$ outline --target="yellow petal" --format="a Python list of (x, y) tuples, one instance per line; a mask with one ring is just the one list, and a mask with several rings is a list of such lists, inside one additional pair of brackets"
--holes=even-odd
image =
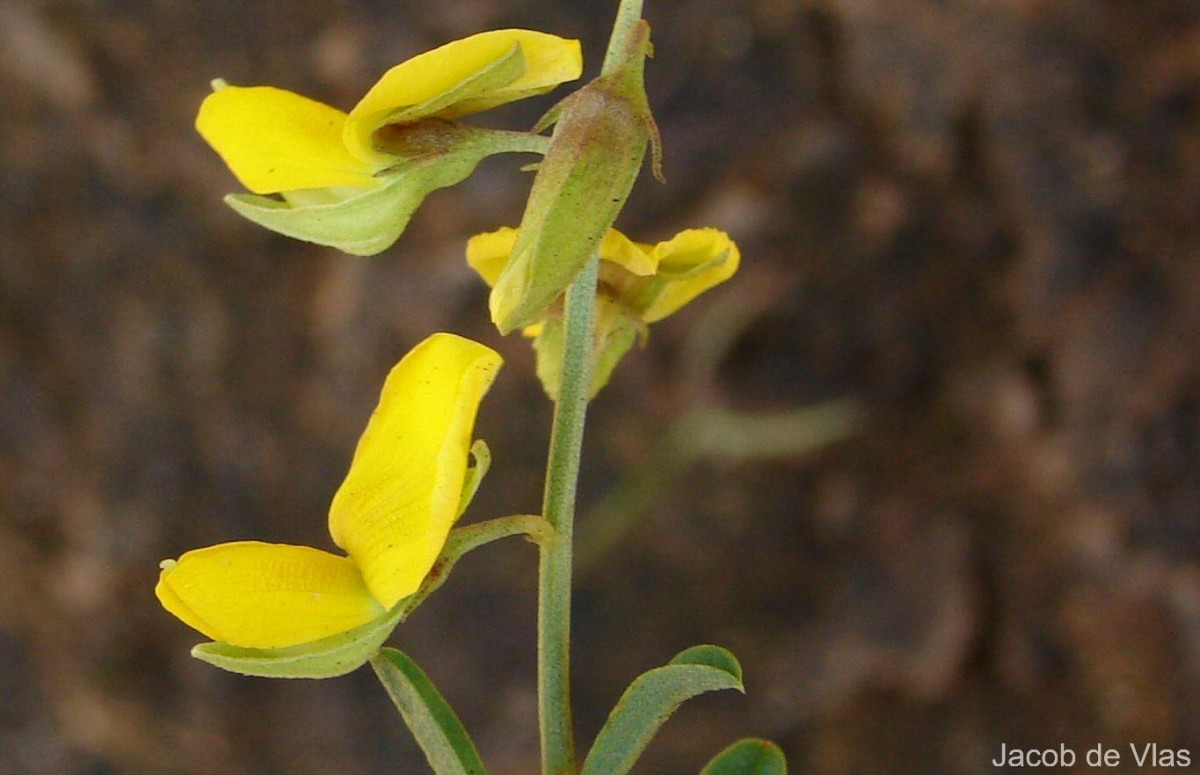
[[(511, 227), (503, 227), (497, 230), (475, 235), (468, 240), (466, 251), (467, 262), (490, 287), (494, 285), (510, 256), (517, 237), (517, 230)], [(610, 229), (601, 240), (598, 250), (602, 259), (617, 265), (634, 275), (641, 276), (652, 276), (657, 268), (657, 259), (650, 246), (634, 242), (616, 229)]]
[(465, 476), (473, 426), (479, 404), (501, 366), (501, 356), (483, 345), (451, 334), (435, 334), (418, 345), (393, 368), (384, 385), (380, 401), (359, 442), (350, 470), (331, 505), (329, 523), (334, 541), (354, 558), (373, 596), (388, 609), (417, 589), (442, 549), (457, 514)]
[(725, 232), (712, 228), (684, 230), (670, 240), (658, 244), (652, 249), (658, 264), (658, 274), (663, 286), (643, 314), (643, 321), (650, 323), (668, 316), (708, 289), (725, 281), (737, 271), (740, 261), (740, 250)]
[(384, 610), (371, 596), (352, 559), (307, 547), (244, 541), (217, 545), (187, 552), (176, 561), (165, 561), (155, 593), (164, 607), (175, 616), (213, 640), (249, 648), (279, 648), (305, 643), (359, 626), (383, 615)]
[(468, 241), (466, 249), (466, 261), (490, 287), (494, 285), (510, 255), (517, 236), (517, 230), (511, 227), (503, 227), (495, 231), (474, 235)]
[[(530, 30), (506, 29), (481, 33), (449, 43), (408, 60), (388, 70), (351, 111), (345, 130), (344, 143), (353, 153), (366, 160), (377, 160), (379, 156), (373, 147), (372, 136), (383, 125), (396, 121), (396, 114), (403, 113), (403, 122), (408, 123), (427, 116), (450, 118), (483, 110), (526, 97), (544, 93), (561, 83), (578, 78), (582, 71), (580, 42)], [(524, 64), (498, 80), (481, 77), (503, 60), (512, 56), (516, 48)], [(452, 92), (453, 100), (443, 99)]]
[(617, 230), (610, 228), (600, 242), (599, 251), (601, 259), (620, 265), (635, 276), (650, 276), (656, 273), (658, 258), (650, 246), (634, 242)]
[(372, 166), (348, 152), (342, 139), (346, 113), (289, 91), (266, 86), (250, 87), (223, 86), (212, 93), (202, 103), (196, 122), (196, 129), (221, 157), (241, 183), (253, 193), (264, 194), (302, 189), (330, 187), (370, 187), (376, 185)]
[[(578, 79), (582, 72), (582, 58), (580, 41), (534, 31), (519, 29), (508, 29), (477, 34), (463, 41), (472, 41), (472, 45), (495, 46), (499, 42), (515, 43), (519, 45), (525, 66), (524, 73), (508, 85), (462, 101), (439, 115), (446, 117), (465, 115), (485, 110), (510, 102), (546, 93), (562, 83)], [(495, 41), (489, 40), (494, 35)]]

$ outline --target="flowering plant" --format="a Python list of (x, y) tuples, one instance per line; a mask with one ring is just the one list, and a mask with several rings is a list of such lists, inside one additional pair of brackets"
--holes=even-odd
[[(539, 546), (538, 631), (539, 726), (543, 775), (620, 775), (628, 771), (665, 719), (685, 700), (708, 691), (742, 688), (741, 667), (729, 651), (709, 644), (690, 648), (632, 682), (581, 762), (576, 755), (569, 690), (572, 553), (575, 498), (587, 406), (634, 344), (647, 338), (648, 327), (734, 275), (741, 251), (727, 233), (711, 228), (689, 229), (655, 245), (634, 242), (613, 227), (649, 151), (661, 180), (659, 138), (644, 89), (644, 65), (652, 47), (640, 0), (622, 0), (600, 75), (558, 103), (530, 132), (475, 128), (459, 118), (517, 99), (538, 95), (581, 75), (579, 43), (543, 33), (512, 29), (480, 33), (427, 52), (389, 70), (348, 113), (273, 86), (238, 87), (219, 82), (200, 108), (196, 128), (250, 193), (226, 197), (235, 211), (276, 232), (361, 255), (375, 255), (395, 242), (428, 192), (459, 182), (492, 153), (525, 152), (541, 155), (520, 225), (474, 236), (467, 244), (466, 261), (492, 289), (488, 308), (501, 335), (519, 329), (535, 343), (538, 376), (555, 407), (541, 511), (456, 527), (488, 468), (490, 450), (472, 437), (476, 414), (502, 363), (492, 348), (452, 334), (436, 333), (417, 345), (392, 369), (329, 512), (329, 535), (343, 554), (310, 547), (242, 540), (189, 551), (162, 563), (156, 596), (168, 611), (212, 640), (194, 647), (194, 656), (229, 671), (269, 677), (326, 678), (370, 663), (438, 775), (487, 772), (470, 737), (431, 680), (403, 651), (382, 645), (405, 617), (437, 588), (462, 554), (505, 536), (524, 535)], [(767, 741), (747, 738), (724, 749), (703, 770), (710, 775), (769, 774), (787, 771), (781, 750)]]

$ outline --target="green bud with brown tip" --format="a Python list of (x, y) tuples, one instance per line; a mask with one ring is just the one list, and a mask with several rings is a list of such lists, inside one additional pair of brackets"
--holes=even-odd
[(564, 100), (550, 112), (535, 131), (554, 123), (549, 149), (539, 165), (511, 257), (494, 287), (489, 302), (492, 319), (503, 334), (534, 322), (569, 285), (586, 262), (595, 255), (599, 242), (619, 214), (641, 169), (648, 142), (654, 145), (655, 175), (661, 178), (658, 134), (644, 90), (644, 63), (651, 50), (649, 24), (639, 19), (627, 39), (623, 53), (605, 73)]

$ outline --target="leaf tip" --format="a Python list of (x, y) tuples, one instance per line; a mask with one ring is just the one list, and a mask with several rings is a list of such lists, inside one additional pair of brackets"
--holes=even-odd
[(681, 652), (672, 659), (670, 664), (684, 664), (708, 666), (724, 671), (737, 680), (740, 690), (742, 690), (743, 674), (741, 666), (735, 655), (731, 652), (719, 646), (708, 644), (704, 644), (691, 647)]

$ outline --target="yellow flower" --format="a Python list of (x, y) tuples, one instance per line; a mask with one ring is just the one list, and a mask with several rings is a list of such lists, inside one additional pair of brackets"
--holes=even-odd
[[(616, 229), (609, 229), (599, 243), (600, 262), (596, 327), (596, 359), (592, 387), (593, 395), (607, 382), (613, 368), (638, 339), (646, 337), (647, 325), (670, 315), (703, 292), (727, 280), (739, 269), (740, 250), (725, 232), (712, 228), (684, 230), (670, 239), (653, 245), (634, 242)], [(471, 237), (466, 250), (468, 264), (492, 287), (504, 272), (518, 238), (517, 229), (506, 227)], [(552, 306), (534, 323), (525, 327), (522, 332), (533, 340), (538, 352), (538, 374), (552, 399), (557, 393), (557, 368), (561, 347), (561, 318)]]
[[(683, 230), (670, 239), (653, 245), (634, 242), (616, 229), (609, 229), (600, 242), (600, 286), (627, 310), (646, 323), (655, 322), (671, 314), (708, 289), (725, 281), (738, 270), (741, 252), (726, 233), (712, 227)], [(512, 248), (517, 239), (517, 229), (504, 227), (495, 231), (475, 235), (467, 243), (467, 262), (490, 286), (495, 284), (510, 257)]]
[(164, 607), (182, 621), (215, 641), (252, 649), (280, 649), (323, 639), (379, 619), (401, 600), (415, 592), (435, 562), (459, 513), (467, 475), (472, 431), (478, 406), (501, 365), (500, 356), (484, 345), (449, 334), (435, 334), (418, 345), (393, 368), (384, 385), (380, 401), (362, 435), (349, 470), (330, 507), (329, 526), (334, 543), (348, 554), (340, 555), (309, 547), (241, 541), (190, 551), (175, 560), (165, 560), (155, 593)]
[(197, 130), (222, 158), (242, 184), (253, 193), (266, 194), (310, 189), (369, 188), (380, 185), (377, 174), (403, 160), (425, 154), (442, 142), (446, 120), (549, 91), (561, 83), (578, 78), (582, 68), (579, 43), (532, 30), (508, 29), (477, 34), (436, 48), (389, 69), (348, 114), (292, 92), (268, 86), (242, 87), (221, 85), (203, 101), (196, 122)]

